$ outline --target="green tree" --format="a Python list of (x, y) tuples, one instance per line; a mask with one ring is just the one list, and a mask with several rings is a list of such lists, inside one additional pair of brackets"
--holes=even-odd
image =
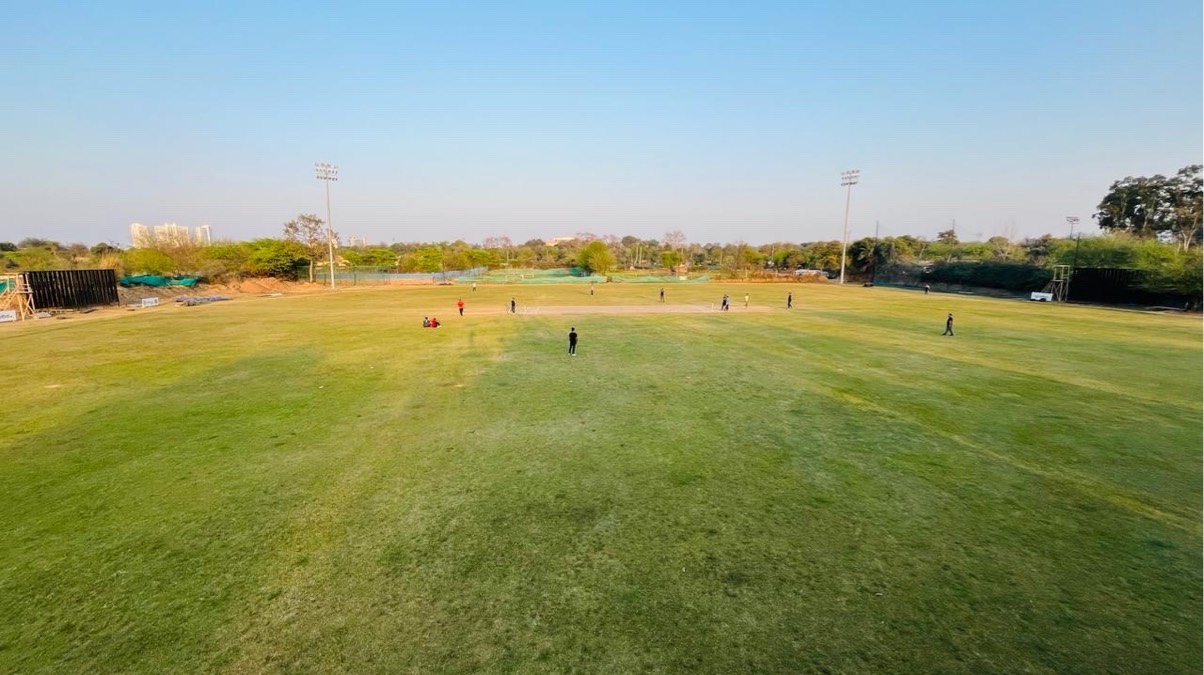
[(1170, 215), (1171, 221), (1170, 230), (1182, 250), (1187, 251), (1193, 243), (1197, 243), (1201, 234), (1202, 219), (1204, 219), (1204, 181), (1201, 174), (1203, 166), (1196, 164), (1183, 168), (1173, 177), (1168, 180), (1167, 195), (1170, 202)]
[(854, 242), (849, 246), (848, 255), (851, 268), (862, 273), (878, 270), (892, 262), (892, 243), (887, 240), (880, 240), (876, 241), (872, 238), (867, 237)]
[(1044, 264), (1049, 257), (1052, 249), (1053, 236), (1048, 233), (1039, 237), (1026, 239), (1021, 245), (1024, 255), (1026, 261), (1031, 264), (1038, 265)]
[(55, 250), (61, 248), (61, 244), (56, 241), (37, 238), (24, 238), (17, 245), (19, 249), (34, 248), (42, 248), (50, 250)]
[(1159, 237), (1175, 241), (1181, 250), (1186, 251), (1200, 238), (1201, 220), (1204, 215), (1204, 192), (1202, 188), (1201, 165), (1182, 167), (1175, 176), (1129, 177), (1114, 182), (1098, 206), (1094, 217), (1101, 229), (1117, 232), (1124, 232), (1143, 238)]
[(464, 249), (458, 248), (452, 248), (444, 251), (442, 265), (442, 270), (461, 270), (468, 269), (470, 265)]
[(250, 242), (251, 251), (247, 263), (247, 271), (254, 275), (269, 276), (292, 280), (297, 280), (297, 268), (311, 258), (306, 247), (297, 241), (273, 239), (259, 239)]
[(832, 271), (839, 270), (842, 246), (841, 241), (827, 241), (806, 244), (803, 249), (806, 255), (806, 268)]
[(496, 258), (492, 252), (474, 247), (467, 252), (467, 256), (471, 267), (489, 267), (496, 266), (497, 262)]
[(766, 255), (754, 247), (743, 244), (739, 251), (739, 259), (746, 276), (751, 269), (759, 269), (763, 267)]
[(891, 260), (914, 260), (918, 258), (921, 250), (924, 246), (924, 242), (917, 238), (909, 235), (902, 235), (895, 237), (888, 237), (887, 240), (891, 245)]
[(1154, 237), (1161, 228), (1160, 223), (1162, 206), (1162, 195), (1166, 185), (1166, 177), (1159, 175), (1152, 177), (1128, 177), (1114, 182), (1097, 207), (1097, 211), (1093, 216), (1102, 230), (1121, 231), (1140, 237)]
[(1009, 260), (1013, 258), (1013, 255), (1017, 248), (1006, 236), (993, 236), (986, 242), (990, 247), (990, 252), (993, 258), (999, 260)]
[(104, 242), (100, 242), (90, 248), (90, 253), (93, 255), (98, 257), (106, 254), (115, 253), (120, 253), (122, 249), (116, 245)]
[(581, 249), (577, 256), (578, 264), (592, 274), (604, 275), (614, 267), (615, 261), (614, 256), (607, 244), (600, 240), (594, 240)]
[(412, 258), (412, 267), (414, 271), (429, 273), (440, 272), (443, 268), (443, 254), (441, 248), (434, 246), (425, 246), (415, 251)]

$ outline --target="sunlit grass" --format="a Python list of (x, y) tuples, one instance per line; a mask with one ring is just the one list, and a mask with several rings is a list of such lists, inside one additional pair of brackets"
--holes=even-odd
[[(592, 297), (583, 285), (382, 289), (261, 299), (0, 328), (0, 392), (0, 672), (679, 672), (1199, 672), (1201, 648), (1201, 345), (1199, 321), (1183, 317), (874, 289), (802, 285), (678, 285), (667, 288), (667, 303), (709, 308), (726, 291), (735, 301), (731, 313), (555, 315), (540, 307), (657, 305), (655, 285), (606, 284)], [(565, 355), (569, 324), (582, 334), (578, 358)], [(946, 311), (956, 314), (957, 336), (940, 337)], [(418, 327), (427, 313), (445, 320), (438, 331)], [(512, 294), (525, 314), (502, 313)], [(464, 319), (454, 315), (457, 296), (469, 303)]]

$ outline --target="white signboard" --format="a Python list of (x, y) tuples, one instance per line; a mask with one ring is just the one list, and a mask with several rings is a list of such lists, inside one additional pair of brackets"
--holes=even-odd
[(4, 310), (0, 312), (0, 322), (15, 322), (17, 319), (17, 310)]
[(1053, 301), (1053, 294), (1044, 292), (1032, 292), (1030, 300), (1033, 301), (1037, 301), (1048, 302)]
[(156, 297), (149, 298), (145, 298), (141, 300), (141, 307), (153, 307), (159, 305), (159, 299)]

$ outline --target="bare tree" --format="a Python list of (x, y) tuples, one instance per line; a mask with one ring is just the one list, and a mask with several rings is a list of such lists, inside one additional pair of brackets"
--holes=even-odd
[(686, 235), (678, 229), (665, 234), (664, 242), (674, 250), (681, 252), (687, 241)]
[(337, 234), (325, 227), (325, 222), (313, 214), (300, 214), (295, 218), (285, 223), (283, 227), (285, 239), (299, 243), (307, 249), (309, 260), (309, 279), (312, 284), (314, 280), (314, 270), (315, 260), (330, 246), (332, 241), (337, 241)]
[(507, 267), (509, 266), (511, 252), (513, 248), (513, 243), (511, 239), (508, 235), (502, 235), (487, 237), (484, 241), (484, 247), (487, 249), (498, 249), (502, 251), (504, 260)]

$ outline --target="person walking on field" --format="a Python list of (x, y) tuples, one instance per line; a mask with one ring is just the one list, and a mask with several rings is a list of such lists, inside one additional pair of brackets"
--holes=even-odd
[(787, 303), (787, 308), (790, 309), (792, 308), (792, 292), (788, 292)]
[(925, 284), (924, 291), (925, 295), (929, 295), (930, 291), (930, 286), (931, 285)]
[(721, 311), (728, 311), (729, 303), (729, 296), (726, 294), (724, 294), (721, 301)]
[(942, 335), (954, 336), (953, 328), (954, 318), (952, 313), (949, 313), (946, 320), (945, 331)]
[(516, 311), (516, 301), (514, 297), (513, 296), (510, 302), (510, 313), (515, 315)]
[(659, 293), (659, 302), (664, 304), (665, 300), (665, 292), (663, 287), (661, 287)]
[(744, 304), (745, 308), (748, 308), (749, 304), (749, 295), (747, 292), (744, 297)]
[(462, 298), (457, 301), (456, 305), (458, 309), (460, 317), (464, 315), (464, 310), (465, 304)]
[(590, 295), (593, 296), (595, 291), (595, 285), (594, 287), (595, 282), (591, 281), (590, 288)]
[(472, 284), (472, 291), (474, 291), (474, 293), (477, 289), (477, 284), (478, 283), (474, 282)]
[(575, 356), (578, 339), (578, 334), (575, 329), (575, 327), (571, 327), (568, 337), (569, 337), (569, 343), (568, 352), (570, 356)]

